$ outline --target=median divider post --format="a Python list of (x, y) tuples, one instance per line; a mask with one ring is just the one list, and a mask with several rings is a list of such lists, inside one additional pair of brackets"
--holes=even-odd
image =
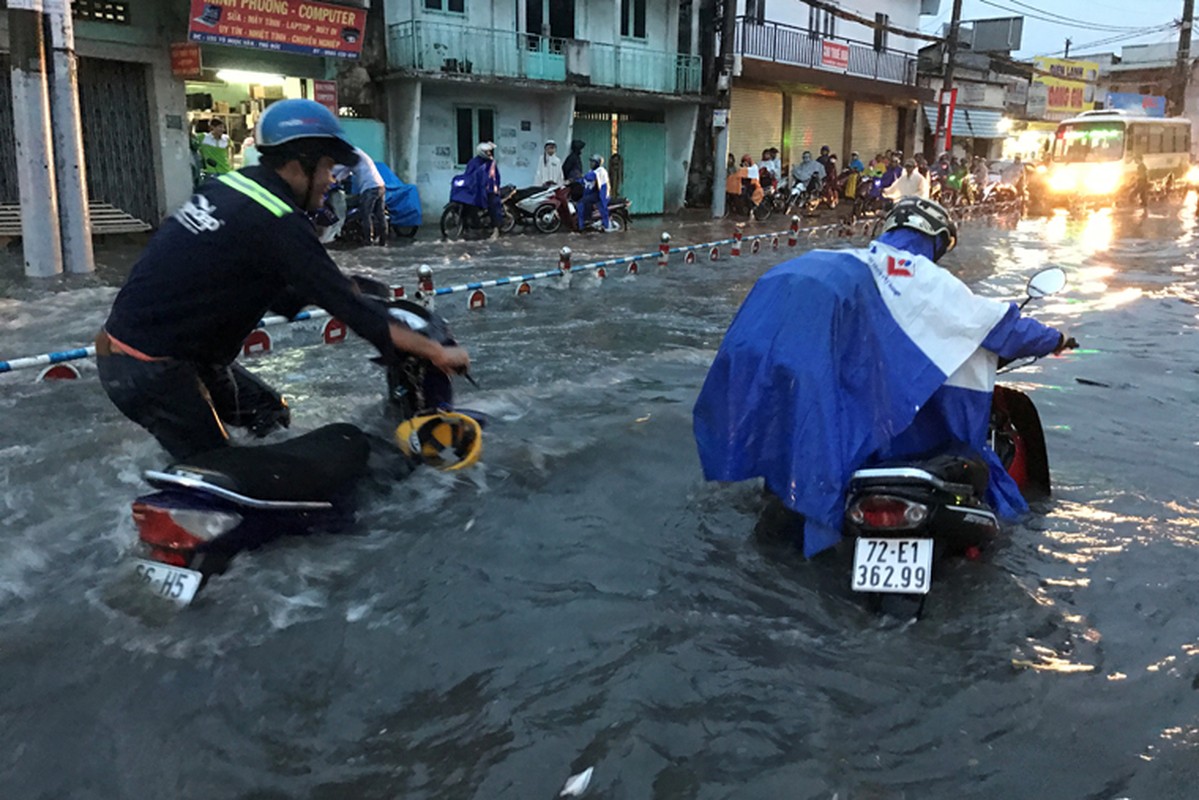
[(667, 266), (669, 262), (671, 235), (667, 232), (662, 232), (660, 239), (658, 265), (661, 267)]

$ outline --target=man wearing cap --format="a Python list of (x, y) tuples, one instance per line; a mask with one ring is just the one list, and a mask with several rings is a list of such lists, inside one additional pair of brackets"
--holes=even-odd
[(319, 305), (388, 356), (395, 348), (423, 358), (445, 372), (466, 370), (470, 359), (462, 348), (443, 345), (390, 318), (385, 308), (367, 302), (329, 257), (306, 213), (320, 209), (335, 163), (355, 166), (359, 158), (334, 114), (312, 100), (292, 99), (274, 102), (260, 117), (256, 139), (261, 165), (224, 174), (202, 185), (185, 205), (166, 219), (132, 268), (95, 343), (101, 386), (123, 415), (147, 429), (176, 460), (228, 444), (226, 425), (245, 427), (260, 436), (290, 421), (287, 405), (275, 391), (234, 363), (249, 335), (269, 310), (292, 317), (307, 303)]

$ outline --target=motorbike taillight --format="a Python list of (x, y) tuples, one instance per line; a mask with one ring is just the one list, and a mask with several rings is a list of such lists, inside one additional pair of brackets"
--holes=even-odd
[(236, 527), (241, 521), (241, 516), (236, 513), (162, 507), (136, 501), (132, 506), (132, 514), (140, 539), (151, 547), (152, 551), (162, 550), (173, 551), (188, 551)]
[(868, 495), (859, 498), (852, 503), (847, 513), (848, 518), (856, 525), (866, 528), (883, 529), (908, 529), (916, 527), (927, 519), (928, 509), (925, 505), (899, 497), (888, 495)]

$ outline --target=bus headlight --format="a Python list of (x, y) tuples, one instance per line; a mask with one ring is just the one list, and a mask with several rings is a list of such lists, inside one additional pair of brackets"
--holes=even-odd
[(1189, 168), (1185, 179), (1186, 183), (1193, 185), (1199, 184), (1199, 165), (1194, 165)]
[(1108, 195), (1114, 193), (1118, 187), (1122, 176), (1121, 165), (1117, 163), (1092, 166), (1088, 174), (1085, 187), (1088, 193), (1099, 195)]
[(1074, 171), (1063, 168), (1052, 171), (1049, 178), (1049, 186), (1052, 191), (1061, 193), (1065, 193), (1073, 191), (1076, 185), (1076, 181)]

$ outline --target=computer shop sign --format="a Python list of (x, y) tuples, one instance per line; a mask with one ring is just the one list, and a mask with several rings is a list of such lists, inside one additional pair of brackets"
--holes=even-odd
[(189, 40), (200, 43), (249, 47), (264, 50), (328, 57), (357, 58), (361, 54), (366, 10), (303, 0), (191, 0), (189, 20)]

